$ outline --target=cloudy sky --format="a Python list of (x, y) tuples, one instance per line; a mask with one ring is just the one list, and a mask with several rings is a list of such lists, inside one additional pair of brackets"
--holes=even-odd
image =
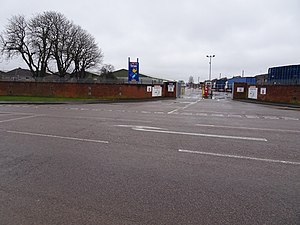
[[(209, 60), (206, 55), (216, 54), (212, 61), (212, 78), (223, 77), (231, 77), (235, 75), (241, 75), (244, 69), (246, 75), (251, 76), (267, 72), (268, 67), (281, 65), (300, 64), (300, 0), (294, 0), (143, 0), (88, 0), (84, 1), (72, 0), (10, 0), (1, 3), (0, 12), (0, 31), (4, 30), (8, 19), (14, 15), (23, 15), (30, 17), (35, 14), (51, 10), (63, 13), (66, 17), (82, 27), (94, 36), (105, 56), (104, 63), (114, 64), (115, 69), (126, 68), (128, 55), (134, 60), (138, 57), (140, 62), (140, 72), (146, 74), (158, 77), (176, 80), (182, 79), (187, 81), (189, 76), (193, 76), (195, 81), (208, 79), (209, 70)], [(0, 70), (8, 70), (18, 66), (26, 68), (20, 59), (8, 62), (0, 58)]]

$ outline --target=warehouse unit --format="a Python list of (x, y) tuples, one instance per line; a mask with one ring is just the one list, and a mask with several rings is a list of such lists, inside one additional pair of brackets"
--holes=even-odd
[(269, 68), (268, 73), (268, 84), (283, 85), (295, 85), (300, 84), (300, 65), (289, 65), (287, 66), (282, 66)]
[(226, 91), (231, 91), (234, 83), (246, 83), (250, 85), (256, 85), (256, 77), (243, 77), (237, 76), (239, 77), (234, 77), (230, 79), (227, 80), (225, 87)]

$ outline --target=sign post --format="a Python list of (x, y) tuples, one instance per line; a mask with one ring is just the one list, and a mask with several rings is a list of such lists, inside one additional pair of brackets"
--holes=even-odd
[(139, 82), (139, 60), (138, 57), (136, 62), (132, 62), (130, 61), (130, 57), (128, 57), (128, 82), (130, 82), (134, 81)]

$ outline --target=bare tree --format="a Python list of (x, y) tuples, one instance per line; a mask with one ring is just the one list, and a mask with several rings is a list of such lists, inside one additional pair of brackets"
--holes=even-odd
[(31, 71), (34, 77), (44, 76), (47, 71), (62, 77), (69, 73), (85, 74), (86, 70), (97, 66), (102, 63), (103, 55), (101, 50), (98, 46), (93, 36), (88, 33), (79, 26), (75, 25), (62, 14), (56, 12), (50, 11), (37, 15), (28, 21), (26, 21), (24, 16), (15, 16), (10, 19), (7, 27), (0, 39), (1, 43), (1, 50), (9, 59), (16, 55), (21, 55)]
[[(102, 61), (103, 55), (96, 42), (93, 36), (88, 33), (79, 26), (74, 25), (73, 23), (69, 21), (66, 17), (59, 13), (53, 12), (47, 12), (53, 19), (53, 25), (51, 35), (53, 37), (52, 44), (52, 55), (55, 60), (59, 76), (63, 77), (69, 72), (75, 74), (76, 76), (83, 77), (85, 76), (85, 71), (100, 64)], [(71, 71), (72, 67), (75, 68)]]
[(1, 37), (1, 52), (6, 55), (8, 59), (21, 55), (23, 59), (28, 66), (34, 77), (39, 77), (39, 66), (35, 63), (35, 59), (38, 58), (37, 54), (32, 48), (32, 42), (29, 37), (28, 32), (28, 24), (24, 16), (13, 16), (9, 21), (7, 26)]
[[(57, 72), (60, 77), (64, 77), (67, 73), (73, 61), (72, 54), (72, 46), (75, 39), (73, 31), (74, 26), (63, 14), (55, 12), (49, 11), (51, 12), (45, 12), (43, 16), (51, 18), (50, 19), (51, 26), (50, 30), (49, 37), (52, 48), (51, 49), (51, 56), (54, 60), (56, 65)], [(56, 71), (52, 71), (50, 67), (47, 68), (51, 73), (56, 74)]]
[(103, 55), (101, 50), (96, 43), (94, 37), (89, 34), (84, 30), (77, 26), (75, 35), (76, 39), (75, 38), (73, 49), (74, 69), (74, 73), (80, 74), (80, 76), (84, 76), (86, 70), (90, 68), (95, 67), (102, 63)]
[(113, 65), (109, 64), (104, 64), (100, 70), (101, 76), (100, 74), (101, 78), (108, 80), (117, 80), (117, 77), (113, 75), (114, 67)]
[(30, 20), (28, 28), (30, 32), (29, 33), (29, 37), (28, 37), (31, 41), (31, 46), (34, 52), (37, 52), (38, 56), (36, 60), (37, 65), (40, 71), (40, 76), (42, 76), (46, 75), (47, 70), (50, 57), (53, 43), (50, 39), (50, 35), (52, 24), (52, 18), (46, 13), (45, 13), (41, 15), (38, 15)]
[(105, 74), (109, 74), (113, 72), (114, 70), (114, 66), (110, 64), (104, 64), (101, 69), (100, 71), (101, 75)]

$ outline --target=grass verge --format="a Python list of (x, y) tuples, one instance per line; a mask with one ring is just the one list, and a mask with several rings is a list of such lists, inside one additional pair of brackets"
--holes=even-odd
[(0, 96), (0, 101), (12, 101), (37, 102), (53, 102), (70, 101), (83, 101), (96, 100), (98, 99), (90, 98), (74, 98), (56, 97), (48, 97), (30, 96)]

